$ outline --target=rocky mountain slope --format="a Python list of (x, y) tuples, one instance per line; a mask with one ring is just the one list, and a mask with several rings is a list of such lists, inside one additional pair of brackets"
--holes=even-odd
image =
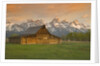
[(48, 30), (49, 31), (53, 34), (60, 37), (67, 34), (71, 32), (86, 32), (89, 28), (90, 30), (90, 26), (88, 26), (84, 24), (78, 22), (78, 20), (76, 20), (72, 22), (68, 22), (65, 20), (59, 21), (59, 18), (54, 18), (51, 22), (47, 23), (44, 23), (43, 20), (38, 20), (32, 21), (34, 20), (28, 20), (25, 22), (20, 23), (20, 24), (12, 22), (7, 22), (6, 27), (6, 36), (8, 37), (12, 35), (13, 34), (19, 34), (20, 35), (21, 34), (29, 28), (32, 27), (41, 26), (45, 24), (45, 25)]

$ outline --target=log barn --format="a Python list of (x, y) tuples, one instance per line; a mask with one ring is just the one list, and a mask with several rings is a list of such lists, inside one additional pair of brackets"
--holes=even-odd
[(43, 26), (33, 27), (31, 27), (24, 32), (23, 35), (15, 37), (10, 37), (9, 40), (10, 43), (14, 43), (25, 44), (58, 44), (62, 41), (61, 40), (59, 37), (52, 34), (48, 31), (48, 28), (47, 30), (44, 24)]

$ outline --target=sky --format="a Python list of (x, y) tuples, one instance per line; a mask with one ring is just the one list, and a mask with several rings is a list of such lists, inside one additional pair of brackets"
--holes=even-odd
[(58, 4), (54, 3), (56, 4), (7, 4), (7, 21), (14, 22), (19, 22), (17, 23), (23, 22), (29, 19), (36, 20), (42, 19), (44, 22), (48, 22), (52, 21), (52, 19), (56, 18), (56, 17), (60, 19), (61, 20), (65, 20), (71, 22), (75, 20), (77, 20), (81, 23), (89, 24), (90, 26), (91, 20), (91, 4), (89, 3), (68, 3)]

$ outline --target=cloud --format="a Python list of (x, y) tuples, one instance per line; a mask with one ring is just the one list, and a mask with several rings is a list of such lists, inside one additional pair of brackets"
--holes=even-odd
[(82, 16), (82, 18), (86, 18), (90, 16), (87, 14), (86, 14)]
[(43, 19), (49, 22), (50, 20), (57, 16), (62, 19), (68, 19), (66, 20), (71, 21), (77, 18), (82, 16), (82, 18), (87, 18), (91, 15), (87, 13), (90, 13), (91, 9), (91, 4), (89, 3), (64, 3), (62, 4), (58, 3), (60, 4), (54, 3), (56, 4), (8, 4), (7, 7), (7, 19), (18, 21), (25, 20), (31, 18), (35, 19), (35, 20), (39, 19)]
[(19, 4), (19, 7), (18, 4), (7, 4), (7, 12), (10, 13), (8, 12), (13, 13), (21, 12), (21, 8)]
[(17, 16), (13, 17), (15, 16), (11, 17), (7, 17), (7, 21), (16, 22), (26, 21), (24, 20), (28, 19), (22, 16), (15, 17)]

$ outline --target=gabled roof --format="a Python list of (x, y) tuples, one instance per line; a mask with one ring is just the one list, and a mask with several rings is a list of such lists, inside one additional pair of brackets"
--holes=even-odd
[(43, 26), (38, 26), (36, 27), (31, 27), (26, 30), (23, 34), (25, 35), (30, 34), (36, 34), (36, 32)]
[[(28, 28), (25, 32), (22, 33), (22, 35), (29, 35), (33, 34), (34, 35), (38, 32), (40, 28), (45, 27), (46, 29), (45, 25), (41, 25), (43, 26), (32, 27)], [(54, 35), (48, 31), (50, 34), (54, 36), (60, 38), (58, 36)], [(47, 28), (47, 30), (48, 30), (48, 29)]]

